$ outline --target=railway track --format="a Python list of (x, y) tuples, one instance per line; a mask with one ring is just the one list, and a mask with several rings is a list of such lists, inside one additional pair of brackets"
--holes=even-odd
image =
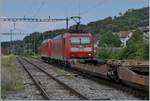
[(88, 98), (77, 91), (71, 87), (61, 81), (41, 68), (30, 61), (27, 61), (29, 60), (23, 58), (17, 57), (17, 58), (19, 62), (28, 74), (29, 74), (30, 78), (31, 78), (43, 97), (43, 99), (47, 100), (60, 99), (78, 99), (78, 100), (82, 99), (87, 100)]
[[(75, 71), (77, 70), (63, 68), (63, 70), (68, 71), (70, 73), (74, 73), (76, 77), (77, 78), (81, 76), (86, 79), (90, 81), (92, 81), (98, 83), (100, 85), (104, 85), (108, 86), (108, 87), (110, 90), (109, 86), (110, 87), (112, 87), (111, 89), (116, 89), (116, 90), (120, 92), (124, 92), (137, 98), (142, 99), (148, 99), (147, 97), (149, 96), (145, 95), (146, 94), (142, 92), (141, 94), (141, 92), (131, 88), (129, 88), (123, 85), (117, 84), (113, 82), (107, 81), (108, 80), (98, 78), (88, 74), (83, 71), (82, 72), (80, 71)], [(35, 62), (36, 63), (40, 66), (45, 67), (45, 69), (50, 70), (51, 68), (51, 65), (44, 65), (47, 64), (43, 62), (43, 61), (35, 59), (30, 59), (30, 60)], [(57, 72), (57, 69), (62, 69), (62, 66), (58, 65), (54, 65), (54, 63), (52, 67), (54, 68), (59, 67), (61, 67), (56, 69)], [(106, 99), (112, 99), (108, 97), (105, 97), (107, 98), (103, 98)], [(116, 96), (114, 92), (113, 96)], [(106, 86), (105, 90), (108, 88)], [(50, 66), (50, 67), (46, 67), (49, 66)], [(107, 93), (106, 94), (107, 96)]]
[[(122, 83), (116, 84), (118, 83), (108, 80), (109, 79), (100, 78), (100, 76), (95, 76), (95, 75), (94, 73), (94, 77), (92, 73), (88, 71), (88, 72), (84, 70), (77, 68), (73, 68), (65, 69), (67, 68), (62, 68), (62, 66), (55, 64), (51, 64), (54, 65), (56, 68), (56, 66), (59, 67), (61, 67), (59, 68), (67, 71), (72, 72), (76, 74), (80, 75), (84, 77), (99, 83), (102, 84), (109, 86), (110, 86), (116, 89), (121, 90), (128, 93), (133, 95), (133, 96), (141, 98), (139, 99), (144, 99), (148, 100), (149, 98), (149, 92), (134, 88), (130, 86), (126, 85)], [(42, 60), (39, 61), (43, 62)]]

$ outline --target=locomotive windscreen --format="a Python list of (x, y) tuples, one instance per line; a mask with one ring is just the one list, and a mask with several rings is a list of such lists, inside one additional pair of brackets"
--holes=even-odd
[(70, 39), (70, 43), (73, 44), (90, 44), (91, 43), (90, 38), (89, 36), (71, 36)]

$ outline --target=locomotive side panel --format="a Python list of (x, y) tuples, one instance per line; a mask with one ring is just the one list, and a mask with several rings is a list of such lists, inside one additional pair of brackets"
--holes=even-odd
[(64, 37), (64, 59), (70, 59), (70, 53), (69, 55), (70, 51), (70, 41), (69, 43), (70, 37), (69, 39), (70, 35), (71, 34), (65, 34)]
[(51, 57), (51, 47), (52, 43), (51, 40), (49, 40), (47, 46), (48, 44), (47, 48), (47, 52), (49, 53), (47, 53), (48, 57)]
[(46, 52), (47, 52), (45, 48), (46, 48), (46, 43), (42, 43), (41, 48), (41, 56), (44, 57), (46, 56)]
[(63, 39), (56, 39), (52, 41), (52, 51), (51, 58), (59, 59), (63, 59), (63, 48), (64, 50), (63, 43)]
[(44, 42), (43, 42), (41, 46), (40, 47), (40, 53), (42, 57), (50, 57), (51, 55), (51, 40), (49, 40)]

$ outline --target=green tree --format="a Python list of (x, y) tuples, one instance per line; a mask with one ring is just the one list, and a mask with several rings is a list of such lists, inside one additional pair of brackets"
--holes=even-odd
[(127, 45), (128, 46), (124, 48), (120, 54), (120, 59), (148, 59), (149, 57), (149, 45), (146, 43), (145, 42), (143, 39), (143, 33), (138, 30), (134, 32), (131, 38), (128, 42)]
[(117, 35), (114, 35), (110, 32), (105, 32), (107, 33), (103, 33), (101, 36), (99, 45), (102, 47), (120, 47), (121, 43), (121, 42), (118, 37)]

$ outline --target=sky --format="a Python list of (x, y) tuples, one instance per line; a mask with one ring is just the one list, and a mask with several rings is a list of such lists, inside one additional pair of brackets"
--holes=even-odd
[[(6, 18), (13, 17), (25, 17), (44, 18), (48, 18), (49, 16), (52, 18), (64, 18), (74, 16), (80, 16), (82, 17), (81, 22), (82, 24), (86, 24), (90, 22), (98, 20), (103, 19), (109, 16), (119, 16), (119, 12), (123, 13), (132, 8), (137, 9), (141, 8), (146, 7), (148, 6), (149, 0), (0, 0), (0, 16), (1, 18), (6, 17)], [(14, 23), (10, 22), (4, 22), (0, 21), (0, 33), (9, 33), (12, 28), (12, 33), (23, 33), (25, 34), (13, 35), (13, 40), (20, 40), (30, 33), (35, 32), (43, 32), (48, 30), (52, 30), (61, 28), (65, 28), (65, 22), (56, 22), (40, 23), (32, 22), (34, 23), (28, 22), (16, 22), (15, 25), (15, 29), (13, 29)], [(0, 36), (0, 40), (3, 41), (8, 41), (10, 40), (10, 36), (1, 34)], [(68, 23), (70, 26), (74, 24), (76, 24), (72, 21)]]

